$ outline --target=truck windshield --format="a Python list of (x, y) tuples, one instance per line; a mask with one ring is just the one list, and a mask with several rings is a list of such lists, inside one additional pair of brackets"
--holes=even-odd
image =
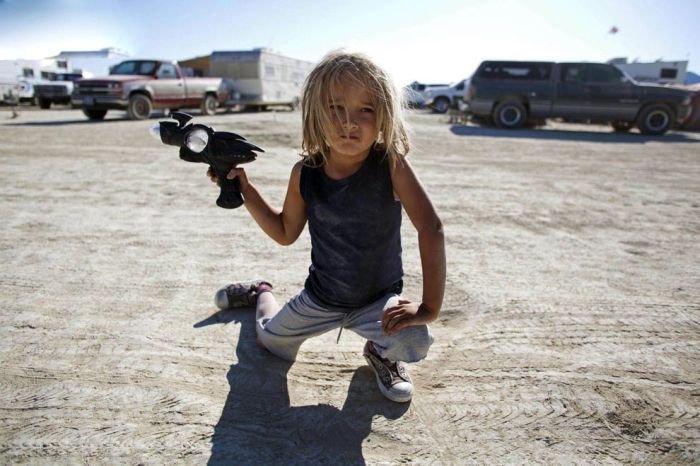
[(157, 62), (153, 61), (125, 61), (115, 66), (110, 72), (111, 75), (153, 75), (157, 66)]
[(75, 81), (84, 77), (80, 74), (64, 74), (60, 73), (56, 75), (56, 81)]

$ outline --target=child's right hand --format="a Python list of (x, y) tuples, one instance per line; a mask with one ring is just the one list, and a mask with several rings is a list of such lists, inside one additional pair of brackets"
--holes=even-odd
[[(237, 178), (239, 179), (239, 182), (241, 191), (247, 188), (248, 184), (247, 176), (243, 168), (232, 168), (227, 175), (227, 179), (231, 180)], [(207, 175), (211, 180), (214, 183), (218, 186), (220, 186), (220, 181), (219, 179), (211, 167), (209, 167), (207, 171)]]

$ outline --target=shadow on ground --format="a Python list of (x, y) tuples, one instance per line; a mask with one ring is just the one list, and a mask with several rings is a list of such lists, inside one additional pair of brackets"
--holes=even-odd
[(380, 415), (388, 419), (399, 419), (407, 410), (410, 403), (398, 404), (386, 400), (377, 389), (373, 372), (366, 366), (359, 367), (353, 374), (342, 410), (330, 405), (290, 406), (287, 384), (287, 374), (292, 364), (282, 360), (259, 348), (255, 343), (255, 329), (254, 312), (246, 310), (237, 310), (217, 313), (193, 326), (197, 328), (209, 325), (235, 323), (241, 326), (236, 352), (237, 363), (232, 365), (227, 375), (230, 390), (212, 438), (212, 450), (209, 465), (229, 464), (365, 464), (362, 452), (362, 444), (371, 431), (373, 417)]
[(634, 133), (622, 133), (578, 130), (554, 129), (520, 129), (512, 130), (489, 127), (454, 124), (449, 128), (452, 133), (459, 136), (470, 136), (503, 138), (574, 141), (610, 143), (643, 144), (650, 142), (673, 143), (681, 142), (690, 143), (699, 143), (700, 139), (680, 132), (673, 132), (660, 136), (650, 136)]

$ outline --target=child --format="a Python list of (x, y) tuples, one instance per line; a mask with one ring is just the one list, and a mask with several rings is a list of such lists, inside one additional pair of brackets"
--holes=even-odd
[[(410, 147), (402, 115), (400, 98), (384, 71), (363, 55), (335, 51), (325, 57), (310, 74), (305, 83), (302, 99), (303, 138), (302, 143), (303, 159), (293, 167), (281, 212), (268, 205), (242, 168), (234, 168), (226, 177), (238, 178), (247, 210), (265, 233), (282, 245), (289, 245), (297, 239), (308, 221), (311, 243), (311, 264), (303, 290), (280, 308), (272, 293), (272, 284), (261, 280), (235, 283), (218, 291), (214, 301), (222, 309), (256, 305), (258, 343), (277, 356), (290, 361), (295, 360), (299, 347), (306, 339), (340, 327), (352, 330), (367, 340), (363, 354), (376, 375), (379, 388), (386, 397), (395, 402), (408, 402), (413, 395), (413, 386), (404, 364), (424, 359), (433, 340), (427, 324), (438, 317), (444, 294), (446, 267), (442, 224), (428, 196), (405, 157)], [(417, 230), (423, 277), (422, 303), (401, 299), (403, 276), (400, 231), (402, 206)], [(218, 183), (212, 171), (207, 174)]]

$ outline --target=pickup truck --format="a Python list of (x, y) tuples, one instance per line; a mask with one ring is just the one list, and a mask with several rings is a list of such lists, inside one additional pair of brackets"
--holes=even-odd
[(483, 61), (473, 75), (465, 99), (470, 114), (482, 119), (488, 118), (501, 128), (518, 128), (529, 122), (552, 118), (603, 123), (610, 123), (616, 132), (625, 132), (636, 126), (642, 134), (661, 135), (687, 118), (690, 111), (691, 95), (687, 91), (651, 84), (637, 83), (614, 65), (603, 63), (565, 63), (509, 61)]
[(35, 99), (40, 108), (45, 109), (49, 109), (52, 104), (71, 104), (71, 97), (74, 87), (73, 82), (85, 77), (82, 72), (72, 72), (70, 73), (56, 73), (55, 77), (49, 82), (37, 84), (34, 85), (34, 91)]
[(424, 93), (425, 101), (425, 105), (433, 109), (433, 112), (445, 114), (451, 106), (455, 106), (458, 100), (460, 100), (464, 98), (465, 91), (469, 83), (469, 79), (465, 79), (448, 86), (428, 88)]
[(128, 60), (115, 65), (110, 71), (109, 76), (78, 80), (74, 84), (74, 89), (71, 99), (72, 106), (82, 109), (84, 114), (91, 120), (102, 120), (110, 109), (126, 110), (130, 119), (141, 120), (149, 118), (154, 109), (165, 109), (200, 108), (204, 115), (213, 115), (218, 107), (228, 97), (221, 78), (205, 78), (185, 77), (177, 62), (158, 60)]
[(403, 88), (403, 95), (406, 105), (411, 108), (421, 108), (425, 106), (426, 97), (425, 96), (426, 91), (432, 88), (441, 88), (448, 87), (448, 84), (432, 84), (422, 83), (415, 81)]

